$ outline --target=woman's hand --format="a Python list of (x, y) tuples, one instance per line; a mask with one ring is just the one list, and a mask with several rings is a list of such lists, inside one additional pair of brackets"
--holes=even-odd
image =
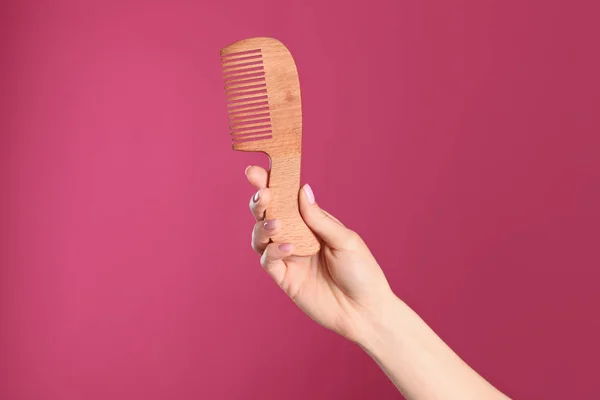
[(259, 190), (250, 201), (250, 208), (257, 221), (252, 234), (252, 246), (261, 255), (261, 264), (275, 281), (303, 311), (320, 324), (359, 344), (381, 367), (407, 399), (423, 400), (436, 399), (508, 399), (460, 359), (412, 309), (394, 295), (381, 269), (365, 244), (360, 237), (318, 206), (310, 187), (306, 185), (302, 188), (299, 198), (299, 206), (302, 217), (321, 241), (321, 252), (307, 257), (291, 256), (294, 243), (270, 244), (270, 238), (284, 228), (279, 221), (264, 221), (264, 213), (269, 204), (270, 193), (267, 187), (267, 172), (262, 168), (253, 166), (246, 169), (247, 178)]
[(250, 208), (256, 220), (252, 235), (252, 248), (261, 255), (261, 265), (281, 288), (307, 315), (320, 324), (355, 342), (360, 342), (367, 333), (369, 321), (384, 311), (395, 298), (381, 269), (365, 244), (360, 237), (318, 206), (310, 186), (306, 185), (301, 189), (299, 197), (299, 206), (301, 214), (306, 223), (318, 237), (322, 245), (320, 252), (312, 256), (292, 256), (294, 243), (270, 244), (270, 238), (285, 228), (278, 220), (264, 221), (265, 210), (269, 205), (271, 197), (267, 184), (267, 171), (261, 167), (251, 166), (246, 169), (246, 175), (251, 184), (259, 189), (250, 201)]

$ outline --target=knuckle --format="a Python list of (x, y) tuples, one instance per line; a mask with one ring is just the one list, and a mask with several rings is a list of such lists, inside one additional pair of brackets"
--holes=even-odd
[(255, 228), (252, 233), (251, 244), (252, 249), (257, 252), (260, 253), (262, 252), (259, 235), (257, 233)]
[(260, 263), (261, 265), (264, 269), (268, 269), (268, 264), (269, 264), (267, 256), (267, 251), (265, 251), (262, 255), (260, 259)]
[(354, 249), (358, 247), (362, 244), (362, 240), (360, 236), (355, 232), (350, 230), (348, 230), (344, 243), (344, 247), (347, 249)]
[(264, 208), (262, 207), (255, 207), (252, 211), (253, 214), (257, 220), (262, 221), (264, 218)]

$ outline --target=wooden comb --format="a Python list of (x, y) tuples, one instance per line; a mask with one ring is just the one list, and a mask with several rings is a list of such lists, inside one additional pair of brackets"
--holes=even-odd
[(302, 219), (298, 207), (298, 198), (300, 187), (302, 120), (301, 99), (298, 73), (292, 56), (287, 48), (279, 41), (269, 38), (251, 38), (236, 42), (222, 49), (220, 53), (226, 92), (231, 137), (233, 150), (261, 152), (267, 154), (270, 160), (270, 167), (267, 185), (271, 191), (272, 199), (266, 211), (266, 219), (279, 219), (282, 224), (282, 232), (271, 239), (276, 243), (294, 243), (294, 255), (302, 256), (314, 254), (320, 250), (320, 244), (318, 240)]

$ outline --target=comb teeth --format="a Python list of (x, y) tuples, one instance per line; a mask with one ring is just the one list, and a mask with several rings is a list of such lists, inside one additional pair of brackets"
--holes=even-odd
[(236, 53), (221, 54), (221, 58), (227, 103), (230, 131), (234, 149), (241, 150), (252, 149), (254, 144), (250, 142), (273, 139), (267, 90), (262, 56), (260, 48)]

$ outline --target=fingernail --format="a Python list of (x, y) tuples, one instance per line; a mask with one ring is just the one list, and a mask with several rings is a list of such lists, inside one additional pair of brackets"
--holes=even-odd
[(246, 175), (247, 175), (248, 171), (251, 167), (252, 166), (247, 166), (244, 172), (245, 174)]
[(279, 250), (283, 252), (290, 252), (292, 249), (292, 244), (286, 243), (284, 244), (279, 245)]
[(264, 228), (267, 230), (272, 230), (276, 229), (278, 225), (278, 221), (276, 220), (269, 220), (264, 223)]
[(260, 194), (261, 190), (257, 191), (253, 197), (253, 202), (256, 203), (260, 200)]
[(305, 184), (303, 187), (303, 189), (308, 199), (310, 205), (315, 203), (315, 199), (314, 194), (309, 184)]

